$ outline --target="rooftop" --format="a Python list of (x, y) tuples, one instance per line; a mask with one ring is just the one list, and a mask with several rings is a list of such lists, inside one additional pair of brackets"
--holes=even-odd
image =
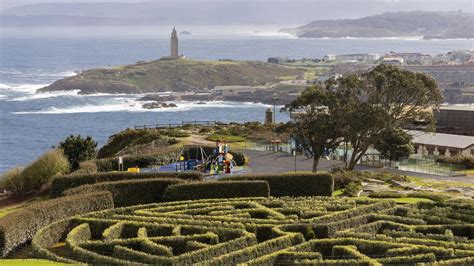
[(472, 145), (474, 145), (474, 137), (470, 136), (466, 136), (450, 134), (436, 133), (429, 133), (421, 131), (407, 131), (413, 138), (412, 142), (418, 144), (438, 146), (449, 147), (463, 149), (467, 148)]
[(474, 111), (474, 105), (462, 104), (458, 105), (444, 105), (440, 107), (440, 110), (451, 110), (468, 111)]

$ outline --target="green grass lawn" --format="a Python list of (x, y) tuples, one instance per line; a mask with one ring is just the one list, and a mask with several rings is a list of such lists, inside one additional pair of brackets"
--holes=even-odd
[(408, 197), (405, 197), (401, 198), (395, 198), (393, 199), (396, 203), (401, 204), (408, 204), (420, 202), (432, 202), (432, 200), (424, 198), (416, 198)]
[(46, 260), (38, 259), (4, 259), (0, 260), (0, 265), (7, 265), (14, 266), (19, 265), (23, 266), (24, 265), (29, 266), (29, 265), (33, 266), (50, 265), (67, 265), (69, 264), (59, 263), (55, 262)]

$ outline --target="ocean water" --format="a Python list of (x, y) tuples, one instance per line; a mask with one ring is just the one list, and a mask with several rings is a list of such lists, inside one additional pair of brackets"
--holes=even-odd
[[(190, 102), (177, 102), (178, 108), (158, 110), (143, 110), (137, 99), (144, 95), (78, 95), (77, 91), (46, 93), (36, 93), (36, 90), (62, 78), (74, 75), (79, 71), (92, 68), (132, 63), (142, 60), (152, 60), (168, 54), (169, 41), (166, 36), (151, 37), (82, 37), (20, 36), (0, 35), (0, 173), (12, 167), (27, 164), (70, 134), (90, 135), (102, 145), (106, 142), (109, 136), (123, 129), (137, 125), (163, 123), (178, 123), (182, 121), (205, 120), (234, 121), (263, 121), (264, 112), (268, 105), (248, 103), (216, 102), (200, 105)], [(382, 54), (390, 51), (409, 52), (423, 52), (435, 55), (453, 50), (474, 48), (471, 40), (437, 40), (427, 41), (415, 39), (299, 39), (263, 33), (250, 36), (243, 35), (218, 37), (210, 36), (185, 36), (180, 38), (180, 52), (190, 58), (202, 60), (232, 59), (239, 60), (265, 60), (272, 56), (286, 56), (292, 58), (319, 57), (330, 54), (378, 52)], [(288, 115), (283, 113), (277, 113), (277, 120), (288, 120)]]

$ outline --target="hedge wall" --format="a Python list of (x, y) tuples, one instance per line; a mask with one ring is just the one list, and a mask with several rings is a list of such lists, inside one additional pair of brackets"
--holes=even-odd
[(33, 235), (41, 228), (53, 222), (80, 214), (107, 209), (114, 207), (111, 192), (99, 192), (94, 193), (78, 195), (51, 200), (30, 205), (27, 207), (7, 215), (0, 220), (0, 252), (1, 256), (5, 256), (16, 247), (32, 239)]
[[(123, 165), (124, 169), (127, 169), (133, 167), (145, 168), (160, 165), (164, 165), (172, 162), (177, 158), (177, 153), (173, 152), (169, 153), (150, 155), (126, 156), (123, 157)], [(96, 162), (97, 168), (99, 172), (118, 171), (118, 158), (114, 157), (112, 158), (97, 159)]]
[(71, 195), (101, 191), (110, 191), (112, 194), (115, 207), (120, 207), (144, 204), (159, 202), (163, 201), (163, 194), (168, 186), (184, 182), (184, 180), (175, 178), (156, 178), (152, 179), (130, 180), (106, 182), (91, 184), (84, 185), (64, 191), (62, 195)]
[(250, 197), (268, 197), (270, 192), (269, 184), (265, 181), (234, 181), (230, 182), (208, 182), (180, 184), (174, 185), (169, 187), (165, 190), (164, 199), (169, 201), (202, 199), (215, 198), (227, 198)]
[(166, 178), (176, 178), (186, 180), (202, 180), (204, 176), (201, 172), (192, 172), (172, 173), (168, 172), (148, 173), (139, 173), (117, 172), (107, 172), (105, 173), (97, 173), (85, 174), (69, 175), (61, 176), (53, 179), (52, 184), (50, 191), (50, 196), (54, 198), (62, 195), (65, 190), (87, 184), (91, 184), (110, 181), (116, 181), (136, 179)]
[(231, 181), (254, 180), (258, 180), (267, 181), (270, 187), (270, 192), (271, 196), (281, 197), (284, 196), (291, 196), (295, 197), (300, 196), (331, 196), (334, 188), (334, 181), (332, 175), (325, 173), (299, 173), (295, 174), (272, 174), (250, 175), (246, 175), (227, 177), (221, 179), (218, 181)]

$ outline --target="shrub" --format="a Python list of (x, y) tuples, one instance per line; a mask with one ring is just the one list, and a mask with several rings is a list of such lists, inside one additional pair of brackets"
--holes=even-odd
[(459, 156), (447, 157), (441, 157), (436, 160), (436, 161), (440, 163), (453, 164), (461, 165), (465, 167), (467, 168), (465, 169), (474, 169), (474, 156), (470, 155), (469, 156), (461, 155), (457, 155)]
[(380, 191), (378, 192), (374, 192), (370, 194), (369, 195), (370, 198), (399, 198), (403, 197), (403, 195), (395, 191)]
[(163, 194), (168, 186), (180, 183), (185, 181), (175, 178), (158, 178), (154, 179), (127, 180), (84, 185), (64, 191), (63, 196), (102, 191), (110, 191), (112, 194), (115, 207), (120, 207), (144, 204), (164, 201), (163, 200)]
[(74, 170), (73, 174), (83, 174), (96, 173), (97, 171), (97, 166), (95, 162), (95, 161), (90, 160), (92, 161), (88, 161), (82, 162), (79, 164), (79, 168), (75, 171)]
[(152, 129), (146, 130), (139, 130), (127, 129), (123, 131), (110, 137), (109, 141), (99, 150), (97, 154), (97, 158), (104, 158), (116, 156), (118, 152), (128, 147), (135, 145), (139, 145), (151, 143), (153, 141), (161, 141), (168, 144), (174, 144), (175, 140), (172, 138), (177, 137), (184, 137), (190, 135), (186, 133), (175, 129), (168, 129), (156, 130)]
[(354, 197), (359, 195), (359, 191), (360, 193), (362, 190), (362, 186), (360, 182), (352, 182), (347, 185), (346, 186), (343, 191), (343, 194), (347, 196), (352, 196)]
[(441, 202), (447, 200), (451, 198), (452, 197), (446, 194), (430, 192), (423, 192), (419, 191), (421, 192), (414, 192), (410, 193), (407, 195), (408, 197), (419, 198), (423, 198), (430, 199), (434, 201), (438, 201)]
[(14, 194), (15, 195), (20, 195), (25, 192), (25, 185), (26, 187), (25, 181), (22, 175), (21, 176), (22, 169), (20, 168), (13, 168), (2, 174), (1, 179), (1, 188), (2, 190), (6, 190)]
[(66, 158), (60, 150), (51, 150), (42, 155), (35, 161), (22, 170), (18, 168), (12, 170), (4, 174), (3, 187), (11, 192), (15, 195), (24, 195), (34, 191), (39, 190), (55, 176), (67, 173), (69, 170), (69, 164)]
[(244, 153), (242, 152), (238, 152), (230, 151), (229, 153), (233, 156), (233, 160), (234, 160), (237, 166), (242, 166), (246, 165), (248, 161)]
[(167, 188), (164, 195), (164, 199), (169, 201), (180, 200), (205, 199), (212, 198), (227, 198), (250, 197), (268, 197), (270, 192), (269, 184), (265, 181), (233, 181), (231, 182), (209, 182), (191, 183), (174, 185)]
[(78, 169), (81, 162), (95, 158), (97, 145), (97, 142), (93, 141), (90, 136), (83, 138), (79, 135), (75, 136), (71, 135), (60, 143), (60, 147), (64, 152), (68, 159), (71, 166), (72, 170)]
[[(171, 153), (143, 155), (133, 156), (123, 156), (123, 165), (124, 169), (132, 168), (133, 167), (146, 168), (152, 166), (162, 165), (170, 163), (174, 161), (177, 157), (177, 153), (171, 151)], [(118, 162), (118, 157), (108, 158), (96, 160), (97, 168), (99, 172), (117, 171), (119, 167)]]
[(290, 196), (296, 197), (299, 196), (331, 196), (333, 191), (334, 184), (333, 179), (331, 174), (323, 173), (298, 173), (294, 174), (272, 174), (250, 175), (246, 175), (226, 177), (219, 180), (226, 181), (257, 180), (268, 181), (270, 188), (270, 194), (275, 197)]
[(5, 256), (16, 247), (32, 239), (37, 230), (53, 222), (57, 221), (80, 214), (101, 210), (113, 208), (113, 200), (110, 192), (101, 192), (97, 193), (86, 194), (60, 198), (34, 204), (32, 204), (25, 208), (9, 214), (0, 219), (0, 255)]
[(203, 180), (203, 174), (199, 172), (192, 172), (170, 173), (166, 172), (150, 173), (139, 173), (117, 172), (108, 172), (106, 173), (95, 173), (89, 174), (69, 175), (57, 177), (53, 179), (52, 184), (50, 191), (51, 197), (56, 197), (60, 196), (65, 190), (87, 184), (91, 184), (110, 181), (116, 181), (136, 179), (165, 178), (176, 178), (186, 180)]

